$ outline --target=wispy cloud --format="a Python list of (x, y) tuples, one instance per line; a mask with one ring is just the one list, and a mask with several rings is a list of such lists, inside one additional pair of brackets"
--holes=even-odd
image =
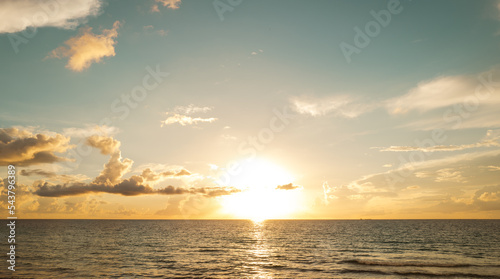
[(425, 171), (417, 172), (416, 171), (415, 176), (419, 178), (433, 178), (435, 182), (451, 182), (462, 183), (467, 182), (465, 178), (463, 177), (461, 172), (458, 170), (453, 169), (449, 168), (443, 168), (445, 169), (441, 169), (432, 171)]
[(186, 106), (178, 106), (174, 108), (172, 112), (167, 112), (168, 118), (162, 122), (161, 127), (177, 123), (183, 126), (196, 124), (201, 123), (211, 123), (217, 120), (217, 118), (211, 117), (206, 118), (200, 117), (193, 117), (189, 115), (199, 113), (205, 113), (211, 111), (213, 107), (199, 107), (192, 104)]
[[(473, 107), (479, 104), (489, 105), (500, 104), (500, 94), (487, 94), (489, 90), (494, 90), (498, 93), (498, 82), (493, 82), (479, 92), (477, 90), (483, 81), (477, 78), (480, 76), (497, 76), (500, 74), (498, 69), (494, 69), (477, 75), (442, 76), (428, 81), (424, 81), (420, 83), (403, 96), (397, 97), (386, 101), (386, 107), (391, 114), (401, 114), (413, 111), (418, 111), (423, 112), (446, 107), (458, 104), (467, 105)], [(493, 88), (496, 84), (497, 88)], [(477, 96), (474, 94), (482, 94)]]
[(81, 174), (73, 175), (62, 174), (58, 174), (52, 171), (49, 171), (41, 169), (23, 169), (18, 173), (22, 176), (28, 176), (26, 177), (35, 176), (47, 178), (48, 178), (53, 181), (59, 181), (64, 183), (77, 182), (81, 182), (90, 179), (86, 176)]
[(66, 46), (62, 46), (55, 49), (46, 57), (50, 58), (68, 58), (68, 63), (65, 67), (74, 71), (80, 72), (90, 67), (92, 63), (98, 63), (105, 57), (110, 57), (115, 56), (115, 50), (116, 38), (118, 35), (118, 29), (121, 25), (119, 21), (116, 21), (113, 25), (112, 29), (104, 29), (100, 35), (92, 33), (92, 28), (88, 27), (80, 29), (80, 34), (75, 37), (71, 38), (65, 42)]
[(161, 36), (166, 36), (168, 32), (166, 30), (160, 29), (154, 29), (156, 28), (152, 25), (148, 25), (143, 27), (144, 32), (147, 33), (151, 34), (152, 33)]
[(212, 110), (214, 108), (212, 107), (200, 107), (193, 104), (191, 104), (187, 106), (178, 106), (173, 109), (173, 112), (181, 114), (187, 114), (202, 113), (206, 113)]
[(340, 95), (338, 96), (333, 96), (320, 98), (311, 96), (299, 96), (291, 97), (289, 100), (294, 110), (299, 113), (316, 117), (320, 116), (331, 115), (347, 118), (354, 118), (359, 116), (362, 114), (372, 111), (377, 106), (358, 102), (353, 98), (347, 95)]
[(445, 145), (423, 146), (401, 146), (379, 147), (373, 147), (373, 149), (380, 149), (380, 151), (410, 152), (411, 151), (433, 152), (446, 151), (455, 151), (475, 148), (486, 147), (493, 147), (491, 146), (500, 147), (500, 130), (488, 130), (486, 135), (484, 139), (476, 143), (459, 145)]
[(74, 29), (79, 25), (86, 22), (89, 16), (96, 16), (99, 12), (103, 3), (99, 0), (85, 0), (63, 1), (12, 0), (2, 0), (0, 3), (0, 9), (1, 13), (0, 20), (0, 33), (12, 33), (19, 32), (31, 27), (37, 28), (40, 27), (55, 27), (65, 29)]

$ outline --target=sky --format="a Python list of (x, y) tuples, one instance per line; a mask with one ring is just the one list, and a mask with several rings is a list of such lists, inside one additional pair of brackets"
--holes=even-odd
[(165, 0), (131, 1), (82, 0), (74, 1), (1, 0), (0, 7), (0, 173), (2, 188), (1, 205), (7, 215), (7, 172), (9, 164), (16, 167), (16, 207), (19, 218), (187, 219), (268, 218), (339, 219), (500, 218), (500, 1), (281, 1), (216, 0), (212, 1)]

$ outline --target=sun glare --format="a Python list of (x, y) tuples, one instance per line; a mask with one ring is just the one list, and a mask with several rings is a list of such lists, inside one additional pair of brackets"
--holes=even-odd
[(282, 168), (266, 160), (255, 159), (250, 161), (243, 161), (238, 164), (239, 168), (235, 174), (230, 177), (230, 185), (239, 188), (242, 192), (223, 197), (222, 202), (224, 212), (237, 218), (250, 219), (256, 221), (261, 221), (267, 219), (290, 218), (292, 213), (298, 209), (299, 195), (298, 190), (280, 190), (275, 188), (279, 185), (289, 184), (294, 180), (293, 176)]

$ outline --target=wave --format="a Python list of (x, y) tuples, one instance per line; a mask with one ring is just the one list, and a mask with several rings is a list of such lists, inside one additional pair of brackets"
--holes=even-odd
[(215, 253), (220, 253), (225, 251), (221, 249), (220, 249), (204, 248), (203, 249), (199, 249), (198, 252), (202, 252)]
[(446, 268), (444, 267), (453, 268), (464, 267), (468, 267), (481, 266), (477, 265), (462, 263), (452, 263), (418, 262), (409, 262), (405, 261), (395, 262), (384, 261), (370, 260), (351, 259), (347, 260), (343, 260), (338, 263), (356, 264), (359, 265), (378, 266), (382, 266), (405, 267), (441, 267)]
[(475, 274), (471, 273), (461, 273), (457, 272), (447, 273), (435, 273), (420, 271), (391, 271), (369, 270), (344, 269), (339, 271), (342, 273), (367, 273), (381, 275), (388, 275), (411, 276), (415, 276), (438, 277), (457, 277), (480, 278), (498, 278), (498, 276), (488, 275)]

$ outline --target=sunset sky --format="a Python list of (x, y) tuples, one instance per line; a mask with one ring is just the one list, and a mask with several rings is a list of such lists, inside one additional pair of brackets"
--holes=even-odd
[(3, 180), (1, 207), (7, 207), (5, 188), (8, 164), (17, 166), (16, 206), (20, 218), (128, 218), (132, 219), (209, 218), (335, 218), (500, 218), (500, 1), (260, 1), (238, 0), (195, 1), (165, 0), (137, 1), (46, 1), (44, 5), (34, 0), (0, 0), (0, 176)]

